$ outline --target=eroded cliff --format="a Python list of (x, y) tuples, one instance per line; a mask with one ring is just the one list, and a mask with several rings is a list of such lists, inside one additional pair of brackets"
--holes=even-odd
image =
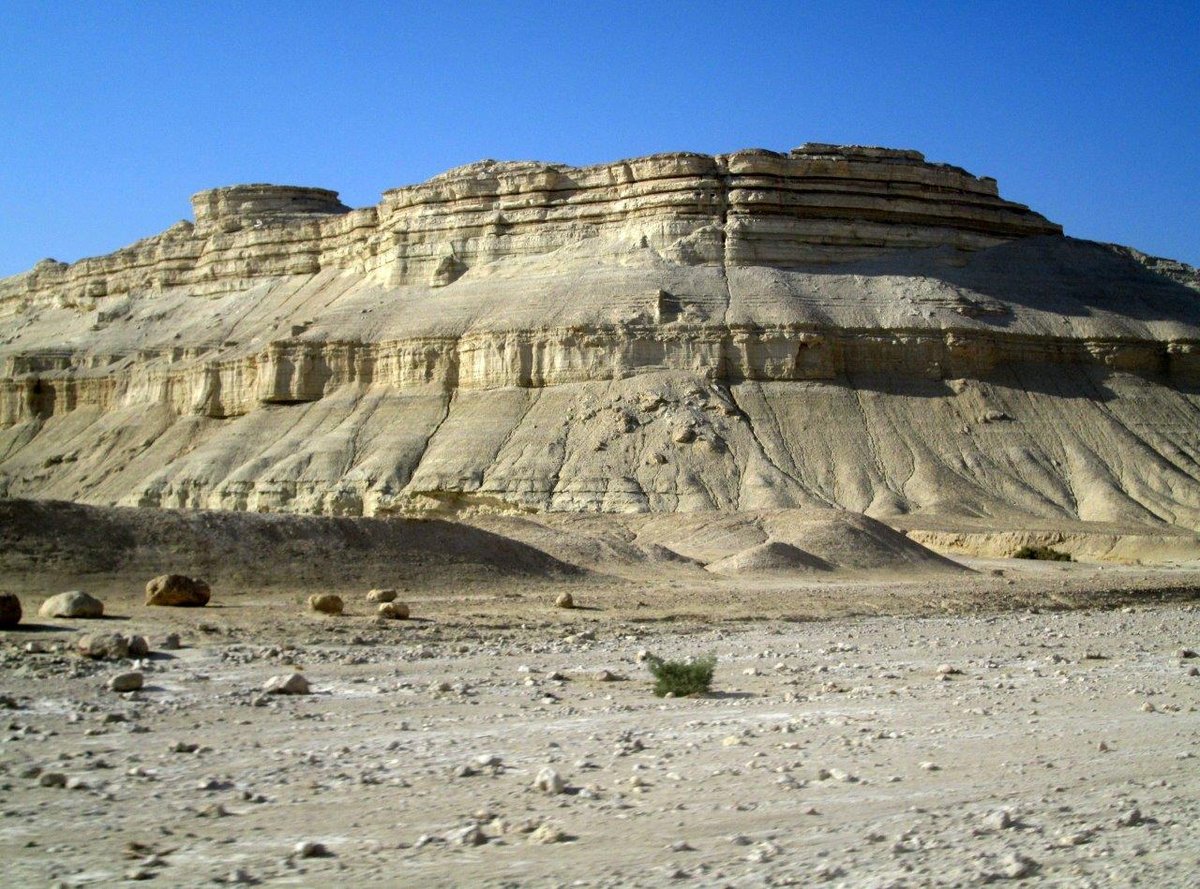
[(1119, 248), (1072, 240), (1040, 215), (999, 197), (995, 183), (906, 151), (809, 144), (788, 154), (752, 150), (717, 157), (677, 153), (585, 168), (486, 161), (386, 194), (377, 207), (350, 211), (326, 190), (258, 185), (209, 190), (193, 197), (194, 219), (115, 253), (67, 265), (47, 261), (0, 284), (0, 492), (92, 502), (355, 514), (472, 503), (507, 508), (638, 511), (838, 506), (875, 515), (1033, 516), (1200, 525), (1200, 305), (1195, 270)]

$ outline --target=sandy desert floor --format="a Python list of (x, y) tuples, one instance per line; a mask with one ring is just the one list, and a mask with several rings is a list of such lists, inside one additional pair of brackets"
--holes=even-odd
[[(976, 559), (962, 579), (714, 585), (690, 589), (677, 581), (480, 579), (453, 590), (431, 584), (404, 591), (414, 619), (377, 623), (362, 590), (344, 590), (348, 613), (336, 618), (305, 613), (300, 593), (218, 588), (204, 609), (147, 608), (134, 577), (95, 581), (109, 616), (99, 621), (39, 619), (29, 578), (7, 578), (21, 589), (27, 622), (0, 637), (4, 727), (0, 740), (0, 845), (7, 886), (108, 885), (147, 879), (163, 885), (600, 886), (714, 885), (951, 886), (1010, 880), (1059, 886), (1194, 885), (1200, 856), (1200, 683), (1192, 650), (1200, 647), (1200, 572)], [(88, 661), (69, 651), (79, 632), (98, 630), (146, 634), (153, 654), (137, 665), (147, 685), (121, 695), (104, 684), (130, 662)], [(660, 700), (638, 653), (678, 657), (713, 653), (719, 660), (712, 694)], [(312, 687), (309, 695), (265, 695), (263, 682), (300, 668)], [(556, 610), (551, 602), (566, 583), (581, 608)], [(562, 793), (533, 786), (547, 767), (560, 776)], [(160, 644), (173, 631), (183, 639), (178, 651)]]

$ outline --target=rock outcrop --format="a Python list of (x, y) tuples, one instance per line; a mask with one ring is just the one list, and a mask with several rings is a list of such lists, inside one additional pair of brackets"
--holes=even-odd
[(999, 196), (995, 183), (908, 151), (808, 144), (787, 154), (755, 150), (717, 156), (669, 154), (589, 167), (484, 161), (384, 195), (379, 206), (351, 211), (326, 190), (258, 185), (209, 190), (193, 197), (195, 219), (109, 255), (68, 265), (47, 261), (0, 284), (0, 494), (120, 504), (367, 515), (419, 508), (656, 511), (837, 506), (882, 517), (913, 513), (1060, 517), (1200, 525), (1200, 279), (1192, 268), (1120, 248), (1065, 238), (1056, 224)]

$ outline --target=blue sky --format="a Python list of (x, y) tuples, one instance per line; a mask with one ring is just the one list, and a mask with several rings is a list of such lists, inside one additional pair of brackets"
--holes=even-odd
[(449, 3), (259, 2), (0, 3), (0, 275), (18, 273), (46, 255), (68, 261), (113, 250), (190, 216), (189, 195), (202, 188), (248, 181), (336, 188), (353, 207), (374, 204), (381, 192), (481, 158), (545, 160), (584, 164), (669, 150), (723, 152), (749, 146), (785, 150), (809, 140), (907, 147), (999, 180), (1001, 192), (1061, 223), (1074, 236), (1126, 244), (1200, 265), (1200, 7), (1196, 3), (1036, 2), (570, 2)]

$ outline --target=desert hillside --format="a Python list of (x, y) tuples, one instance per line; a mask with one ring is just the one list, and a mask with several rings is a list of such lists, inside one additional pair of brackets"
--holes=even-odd
[(755, 149), (723, 155), (668, 154), (584, 168), (551, 164), (482, 162), (385, 194), (379, 205), (351, 211), (326, 190), (260, 185), (212, 189), (193, 197), (194, 218), (112, 254), (67, 265), (48, 260), (0, 284), (0, 495), (87, 503), (365, 516), (434, 511), (665, 513), (839, 508), (914, 527), (1023, 526), (1080, 522), (1192, 530), (1200, 526), (1200, 284), (1194, 269), (1123, 248), (1076, 240), (1035, 212), (1000, 197), (995, 182), (907, 151), (809, 144), (785, 154)]

